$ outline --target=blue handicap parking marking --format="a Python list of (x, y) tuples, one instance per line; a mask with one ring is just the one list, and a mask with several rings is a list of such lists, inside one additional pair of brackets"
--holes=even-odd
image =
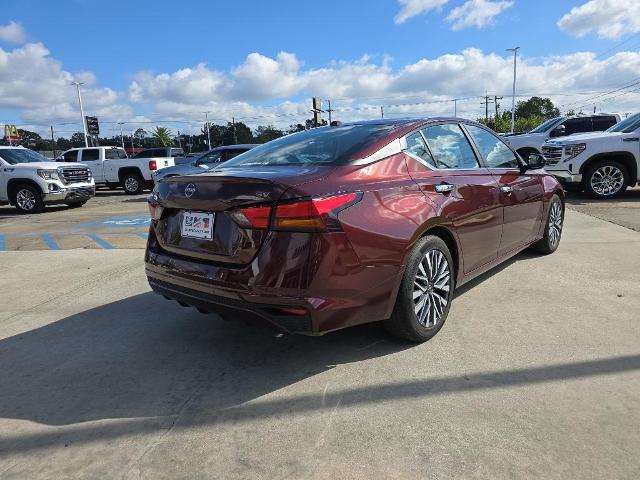
[(51, 234), (43, 234), (42, 233), (41, 238), (50, 250), (59, 250), (60, 248), (59, 246)]
[(148, 233), (144, 232), (136, 232), (136, 235), (141, 238), (145, 240), (149, 239), (148, 238)]
[(6, 246), (5, 240), (5, 236), (1, 234), (0, 235), (0, 251), (4, 251), (5, 249), (5, 244)]
[(90, 238), (105, 249), (114, 249), (113, 245), (97, 235), (97, 234), (92, 233), (87, 235)]
[(110, 217), (77, 225), (79, 227), (105, 228), (122, 227), (132, 227), (134, 228), (146, 226), (150, 224), (150, 219), (148, 216), (140, 215), (132, 215), (128, 216), (120, 216)]

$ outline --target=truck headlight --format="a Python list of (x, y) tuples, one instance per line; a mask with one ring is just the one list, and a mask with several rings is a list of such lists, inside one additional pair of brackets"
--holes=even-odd
[(564, 154), (569, 157), (567, 159), (571, 159), (575, 157), (581, 153), (586, 149), (586, 144), (584, 143), (580, 143), (582, 144), (578, 144), (566, 145), (564, 148)]
[(38, 169), (37, 171), (37, 175), (46, 180), (58, 180), (61, 178), (59, 178), (57, 170), (53, 169)]

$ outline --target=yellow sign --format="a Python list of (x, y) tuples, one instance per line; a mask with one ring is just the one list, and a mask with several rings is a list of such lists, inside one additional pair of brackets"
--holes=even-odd
[(5, 138), (17, 139), (17, 140), (21, 139), (17, 129), (15, 125), (13, 125), (5, 124), (4, 130), (5, 132)]

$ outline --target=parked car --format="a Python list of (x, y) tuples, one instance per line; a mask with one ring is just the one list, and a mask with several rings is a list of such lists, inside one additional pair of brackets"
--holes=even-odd
[(168, 147), (158, 147), (156, 148), (151, 148), (145, 149), (135, 154), (132, 158), (167, 158), (184, 157), (184, 151), (182, 148)]
[(225, 162), (259, 145), (260, 144), (237, 144), (239, 145), (221, 146), (215, 148), (189, 159), (189, 162), (177, 165), (154, 172), (152, 176), (155, 182), (167, 177), (192, 174), (197, 173), (201, 173), (223, 162)]
[(51, 161), (45, 157), (31, 150), (21, 147), (0, 146), (0, 204), (10, 204), (22, 213), (41, 213), (46, 205), (65, 204), (71, 207), (80, 207), (95, 195), (95, 184), (90, 171), (85, 165), (74, 163), (59, 163)]
[(524, 159), (531, 153), (540, 153), (544, 144), (548, 139), (582, 133), (598, 131), (603, 131), (613, 126), (621, 120), (621, 116), (617, 114), (606, 114), (603, 113), (595, 115), (567, 116), (557, 117), (546, 121), (539, 126), (527, 133), (503, 134), (506, 140)]
[(446, 320), (455, 289), (529, 246), (542, 253), (552, 253), (559, 245), (563, 225), (564, 199), (560, 184), (542, 170), (542, 155), (531, 155), (526, 163), (493, 132), (479, 124), (459, 119), (391, 120), (385, 119), (307, 130), (266, 143), (205, 173), (187, 177), (172, 177), (157, 183), (149, 200), (151, 223), (146, 252), (146, 273), (152, 290), (166, 297), (207, 312), (248, 312), (286, 331), (315, 335), (366, 322), (382, 321), (392, 333), (412, 341), (426, 341), (438, 332)]
[(172, 158), (128, 158), (124, 149), (117, 147), (104, 146), (102, 147), (76, 148), (65, 151), (55, 160), (61, 162), (81, 162), (86, 164), (90, 169), (97, 185), (101, 185), (113, 188), (122, 187), (127, 194), (141, 194), (144, 188), (152, 188), (153, 183), (151, 173), (156, 170), (174, 165)]
[(559, 138), (548, 141), (542, 149), (546, 163), (545, 171), (557, 177), (568, 190), (584, 190), (597, 199), (613, 198), (622, 194), (627, 187), (634, 186), (640, 182), (640, 112), (627, 118), (604, 132), (585, 134)]

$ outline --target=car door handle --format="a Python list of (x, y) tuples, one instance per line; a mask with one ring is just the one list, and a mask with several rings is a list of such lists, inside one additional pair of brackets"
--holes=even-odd
[(454, 190), (454, 185), (448, 184), (441, 184), (435, 186), (435, 191), (439, 193), (448, 193)]
[(508, 186), (502, 186), (501, 189), (502, 192), (507, 195), (511, 194), (513, 190), (512, 187)]
[(640, 141), (640, 138), (638, 137), (633, 137), (629, 138), (624, 138), (623, 141), (626, 142), (636, 142)]

